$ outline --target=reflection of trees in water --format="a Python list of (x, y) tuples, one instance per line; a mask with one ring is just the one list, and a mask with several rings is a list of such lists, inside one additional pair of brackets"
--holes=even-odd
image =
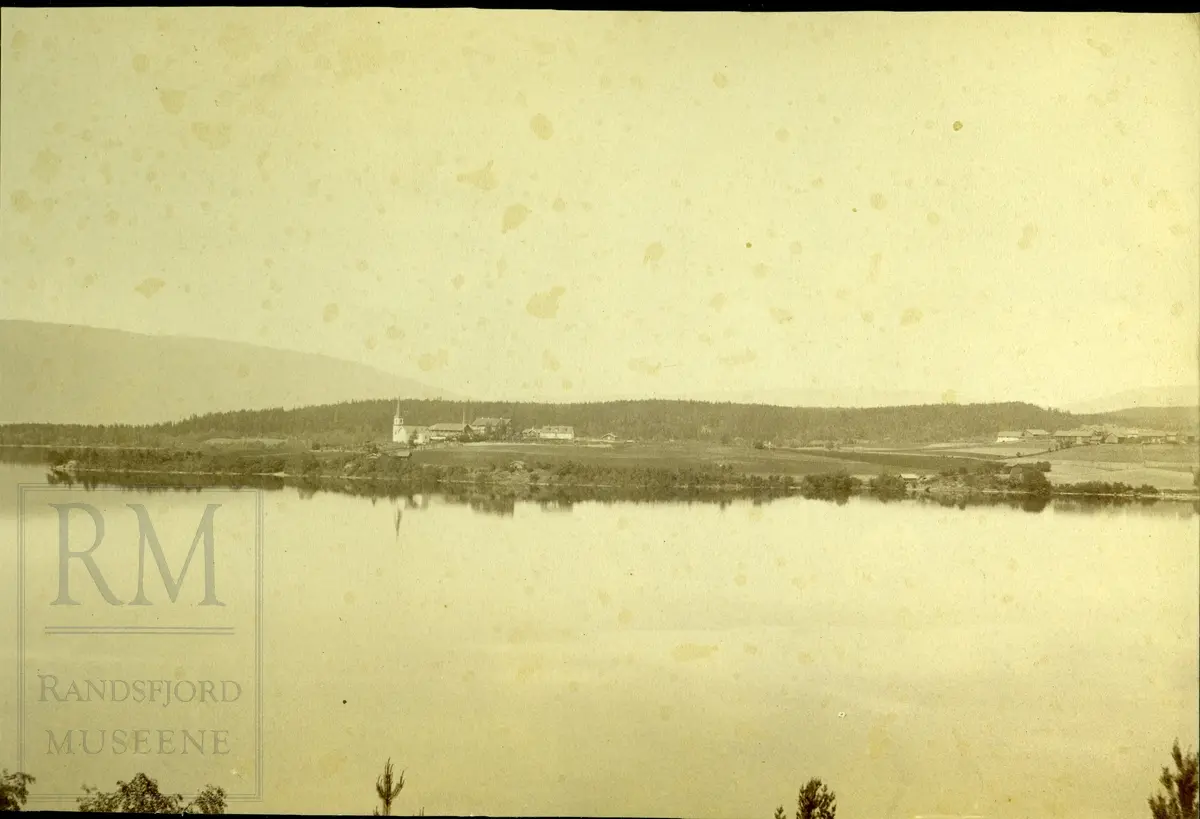
[(6, 445), (0, 445), (0, 463), (10, 463), (26, 465), (44, 465), (46, 461), (45, 449)]
[(107, 473), (97, 473), (71, 474), (48, 471), (46, 477), (47, 484), (73, 487), (78, 486), (90, 492), (99, 488), (150, 494), (170, 492), (199, 492), (217, 487), (234, 489), (249, 488), (276, 490), (284, 488), (283, 480), (270, 478), (249, 481), (242, 479), (215, 481), (210, 476), (190, 475)]
[(441, 496), (442, 501), (450, 505), (464, 505), (476, 512), (504, 517), (511, 517), (515, 510), (515, 497), (495, 494), (481, 493), (446, 493)]
[(394, 513), (393, 520), (395, 536), (398, 540), (404, 511), (421, 511), (429, 508), (429, 493), (423, 493), (418, 496), (413, 494), (409, 494), (390, 498), (394, 505)]
[[(723, 510), (736, 500), (749, 499), (758, 506), (784, 496), (760, 494), (753, 496), (742, 493), (681, 493), (628, 489), (607, 489), (560, 487), (541, 487), (519, 493), (508, 490), (491, 491), (475, 489), (435, 493), (440, 502), (451, 506), (466, 506), (476, 512), (504, 517), (513, 517), (518, 502), (534, 503), (544, 512), (570, 512), (579, 503), (592, 503), (604, 505), (635, 504), (672, 505), (677, 506), (716, 505)], [(419, 507), (410, 499), (407, 509), (428, 508), (430, 493), (425, 493)]]
[(1200, 501), (1180, 502), (1152, 497), (1072, 496), (994, 496), (986, 495), (953, 497), (920, 495), (916, 498), (922, 502), (935, 504), (944, 508), (956, 508), (962, 510), (981, 507), (1006, 507), (1032, 513), (1041, 513), (1048, 507), (1057, 513), (1093, 514), (1118, 510), (1125, 510), (1143, 514), (1167, 517), (1189, 518), (1200, 511)]
[(1053, 507), (1056, 512), (1092, 514), (1102, 511), (1122, 510), (1162, 517), (1188, 519), (1200, 512), (1200, 501), (1181, 502), (1151, 497), (1058, 497), (1053, 499)]
[[(398, 533), (402, 511), (428, 510), (432, 496), (449, 505), (465, 506), (481, 514), (511, 517), (518, 501), (536, 503), (543, 511), (570, 512), (578, 503), (669, 505), (674, 506), (715, 505), (723, 510), (735, 501), (750, 500), (756, 507), (784, 497), (796, 498), (794, 493), (759, 490), (726, 491), (699, 488), (673, 489), (634, 487), (561, 487), (495, 488), (474, 486), (463, 488), (398, 486), (379, 481), (357, 481), (335, 478), (284, 478), (273, 476), (252, 476), (181, 474), (96, 473), (70, 474), (48, 471), (45, 480), (52, 485), (79, 486), (87, 490), (106, 488), (143, 492), (198, 491), (211, 487), (252, 488), (274, 491), (293, 488), (300, 499), (309, 500), (319, 493), (362, 497), (374, 502), (385, 499), (398, 507), (394, 525)], [(1042, 513), (1049, 505), (1055, 512), (1087, 514), (1120, 509), (1184, 519), (1200, 513), (1200, 501), (1179, 502), (1151, 497), (1018, 496), (977, 495), (965, 496), (937, 496), (921, 494), (906, 499), (961, 510), (983, 506), (1001, 506), (1032, 513)], [(846, 505), (852, 496), (869, 502), (896, 503), (898, 499), (840, 493), (831, 497), (808, 499)]]
[(1052, 502), (1050, 497), (1035, 495), (995, 496), (982, 495), (969, 497), (965, 496), (954, 497), (944, 496), (928, 496), (918, 495), (917, 499), (926, 503), (933, 503), (944, 508), (954, 508), (960, 510), (983, 507), (1004, 507), (1031, 513), (1040, 513)]
[(1061, 497), (1055, 500), (1055, 509), (1063, 511), (1080, 511), (1084, 512), (1107, 508), (1128, 508), (1132, 507), (1143, 508), (1151, 507), (1157, 505), (1158, 499), (1151, 497), (1088, 497), (1066, 498)]
[(963, 510), (982, 507), (1003, 507), (1033, 513), (1040, 513), (1050, 504), (1051, 498), (1043, 496), (1029, 495), (1005, 496), (991, 496), (983, 495), (970, 497), (964, 496), (940, 496), (918, 495), (915, 499), (923, 503), (936, 505), (943, 508)]

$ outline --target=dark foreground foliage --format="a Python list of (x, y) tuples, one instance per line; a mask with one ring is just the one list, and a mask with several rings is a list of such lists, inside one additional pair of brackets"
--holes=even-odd
[(1164, 766), (1159, 780), (1163, 792), (1152, 797), (1148, 801), (1153, 819), (1196, 819), (1200, 808), (1198, 801), (1198, 777), (1200, 777), (1200, 759), (1196, 752), (1183, 753), (1177, 739), (1172, 747), (1172, 760), (1175, 766), (1174, 772)]

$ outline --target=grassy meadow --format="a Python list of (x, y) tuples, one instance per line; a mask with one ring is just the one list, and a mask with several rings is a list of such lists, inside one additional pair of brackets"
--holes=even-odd
[(694, 442), (614, 444), (504, 442), (468, 444), (415, 450), (413, 456), (415, 462), (443, 465), (483, 466), (502, 465), (518, 460), (558, 463), (563, 461), (644, 468), (671, 469), (726, 465), (744, 474), (808, 475), (843, 471), (858, 475), (876, 475), (886, 472), (906, 472), (929, 474), (971, 466), (978, 460), (917, 451), (894, 452), (833, 450), (752, 449)]

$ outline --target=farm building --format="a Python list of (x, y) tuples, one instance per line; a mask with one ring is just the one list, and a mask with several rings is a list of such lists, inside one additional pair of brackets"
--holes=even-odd
[(1090, 429), (1082, 429), (1059, 430), (1053, 434), (1054, 441), (1060, 446), (1082, 445), (1091, 442), (1094, 434)]
[(494, 437), (507, 435), (511, 427), (511, 420), (507, 418), (489, 417), (481, 417), (474, 420), (470, 425), (471, 430), (476, 434)]
[(464, 437), (469, 430), (469, 426), (464, 423), (437, 423), (429, 426), (429, 437), (431, 441), (450, 440), (458, 440)]
[(996, 443), (1014, 443), (1022, 441), (1022, 433), (1018, 431), (1009, 430), (1007, 431), (1001, 431), (997, 433)]
[(1147, 439), (1147, 435), (1138, 429), (1113, 427), (1106, 430), (1105, 443), (1147, 443), (1152, 441)]

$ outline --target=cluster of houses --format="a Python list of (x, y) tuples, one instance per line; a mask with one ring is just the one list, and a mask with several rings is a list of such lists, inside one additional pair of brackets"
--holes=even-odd
[(1138, 443), (1145, 444), (1176, 443), (1195, 443), (1197, 439), (1196, 433), (1174, 432), (1118, 427), (1107, 425), (1089, 425), (1071, 429), (1052, 432), (1041, 429), (1009, 430), (998, 432), (995, 443), (1019, 443), (1043, 446), (1047, 449), (1092, 444)]
[(521, 437), (528, 440), (564, 440), (571, 441), (575, 439), (575, 432), (573, 426), (553, 425), (526, 429), (521, 433)]
[(441, 422), (428, 425), (412, 425), (405, 422), (398, 409), (393, 419), (392, 443), (412, 446), (449, 441), (458, 441), (468, 437), (479, 438), (500, 438), (507, 437), (511, 428), (511, 419), (490, 417), (482, 417), (469, 424), (464, 420), (459, 422)]
[[(464, 420), (457, 422), (441, 422), (428, 425), (408, 425), (400, 414), (398, 402), (393, 420), (392, 443), (407, 446), (417, 446), (443, 442), (461, 441), (465, 439), (484, 440), (503, 440), (512, 437), (512, 419), (493, 417), (481, 417), (468, 424)], [(573, 426), (554, 425), (527, 429), (520, 433), (521, 439), (552, 441), (574, 441), (576, 436)], [(616, 440), (616, 436), (609, 434), (604, 440)]]

